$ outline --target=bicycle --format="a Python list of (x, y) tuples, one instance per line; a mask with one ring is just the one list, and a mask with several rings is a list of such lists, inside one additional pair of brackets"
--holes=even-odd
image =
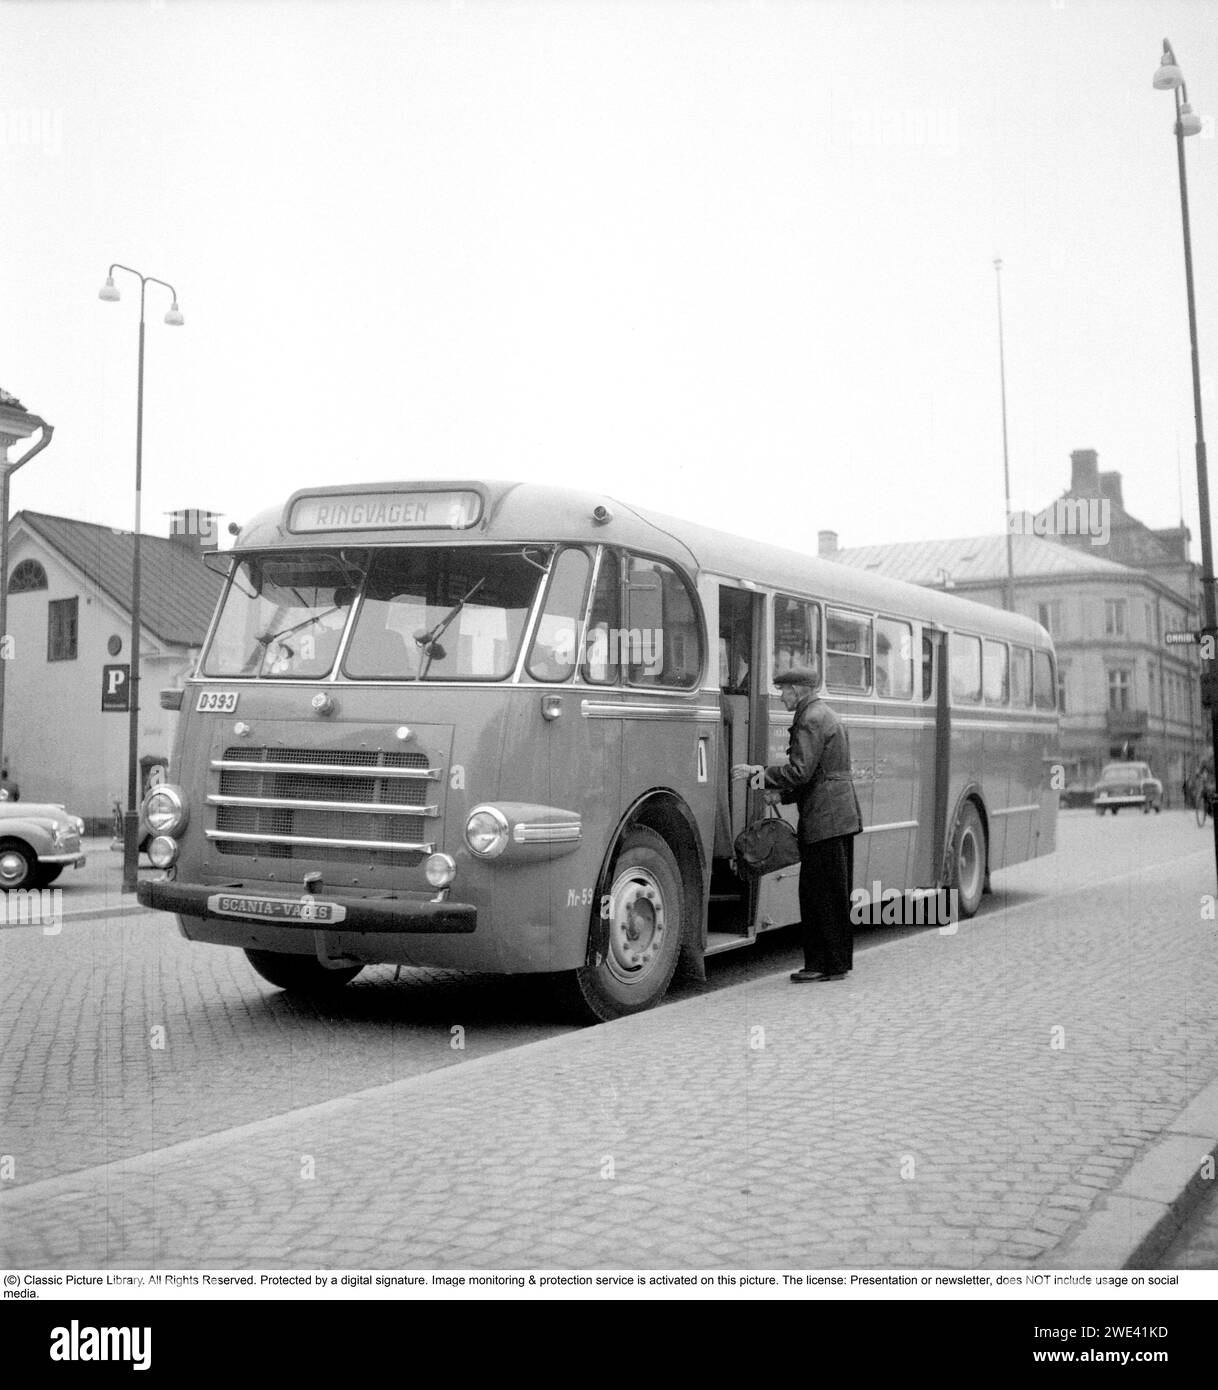
[(1212, 800), (1213, 792), (1209, 787), (1202, 785), (1196, 791), (1194, 797), (1194, 809), (1197, 827), (1204, 827), (1207, 816), (1212, 810)]

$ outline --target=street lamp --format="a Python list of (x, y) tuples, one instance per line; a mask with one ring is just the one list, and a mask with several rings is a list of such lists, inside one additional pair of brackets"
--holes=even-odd
[[(1197, 329), (1184, 145), (1184, 137), (1201, 132), (1201, 122), (1188, 102), (1186, 84), (1170, 43), (1165, 37), (1160, 67), (1152, 78), (1155, 90), (1172, 90), (1175, 98), (1176, 113), (1175, 130), (1182, 217), (1196, 440), (1195, 445), (1202, 565), (1203, 619), (1202, 637), (1218, 641), (1218, 609), (1215, 592), (1206, 450), (1204, 437)], [(1202, 704), (1209, 708), (1211, 717), (1211, 754), (1218, 753), (1218, 682), (1215, 678), (1215, 661), (1202, 647)], [(1214, 824), (1215, 864), (1218, 869), (1218, 824)]]
[(124, 820), (124, 850), (122, 888), (123, 893), (134, 893), (138, 887), (139, 821), (138, 737), (140, 663), (141, 515), (143, 405), (146, 286), (152, 282), (169, 290), (173, 302), (163, 321), (169, 325), (181, 326), (184, 321), (173, 286), (155, 277), (147, 276), (129, 267), (115, 263), (111, 265), (98, 298), (108, 302), (118, 302), (122, 296), (114, 281), (114, 271), (119, 270), (136, 276), (141, 284), (138, 353), (135, 491), (131, 609), (131, 643), (129, 687), (129, 721), (127, 771), (127, 805)]
[(1001, 274), (1002, 260), (996, 257), (993, 262), (996, 278), (1000, 367), (1000, 376), (1005, 505), (1006, 553), (1007, 570), (1004, 607), (1010, 612), (1015, 612), (1013, 543), (1011, 513), (1010, 482), (1005, 377), (1005, 364), (1002, 311)]

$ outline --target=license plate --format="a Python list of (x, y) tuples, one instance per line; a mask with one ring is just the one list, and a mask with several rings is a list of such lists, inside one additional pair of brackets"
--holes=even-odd
[(346, 918), (346, 908), (341, 904), (319, 900), (310, 896), (294, 899), (285, 899), (243, 894), (214, 894), (207, 899), (208, 910), (214, 914), (269, 920), (304, 922), (326, 925), (341, 923)]
[(238, 704), (239, 692), (233, 691), (224, 691), (204, 690), (199, 693), (196, 705), (196, 712), (213, 712), (226, 714), (235, 712)]

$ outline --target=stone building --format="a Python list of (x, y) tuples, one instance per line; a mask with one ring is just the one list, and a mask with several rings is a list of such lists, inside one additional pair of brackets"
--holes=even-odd
[[(1189, 531), (1183, 526), (1155, 530), (1125, 511), (1120, 472), (1100, 472), (1095, 450), (1073, 452), (1070, 488), (1041, 512), (1011, 517), (1015, 608), (1044, 624), (1053, 637), (1057, 653), (1062, 755), (1068, 784), (1091, 786), (1104, 763), (1124, 757), (1147, 760), (1164, 783), (1169, 802), (1179, 800), (1181, 781), (1209, 740), (1199, 698), (1199, 662), (1196, 647), (1165, 645), (1165, 632), (1200, 627), (1199, 569), (1188, 557)], [(821, 556), (997, 606), (1004, 606), (1007, 571), (1007, 538), (1002, 535), (838, 549), (834, 532), (823, 532)]]

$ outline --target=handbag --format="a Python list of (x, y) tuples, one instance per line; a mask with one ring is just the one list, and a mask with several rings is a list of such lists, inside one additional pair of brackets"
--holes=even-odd
[(800, 862), (800, 855), (796, 832), (786, 820), (782, 818), (776, 807), (769, 806), (764, 817), (749, 824), (735, 840), (734, 847), (738, 871), (757, 878)]

